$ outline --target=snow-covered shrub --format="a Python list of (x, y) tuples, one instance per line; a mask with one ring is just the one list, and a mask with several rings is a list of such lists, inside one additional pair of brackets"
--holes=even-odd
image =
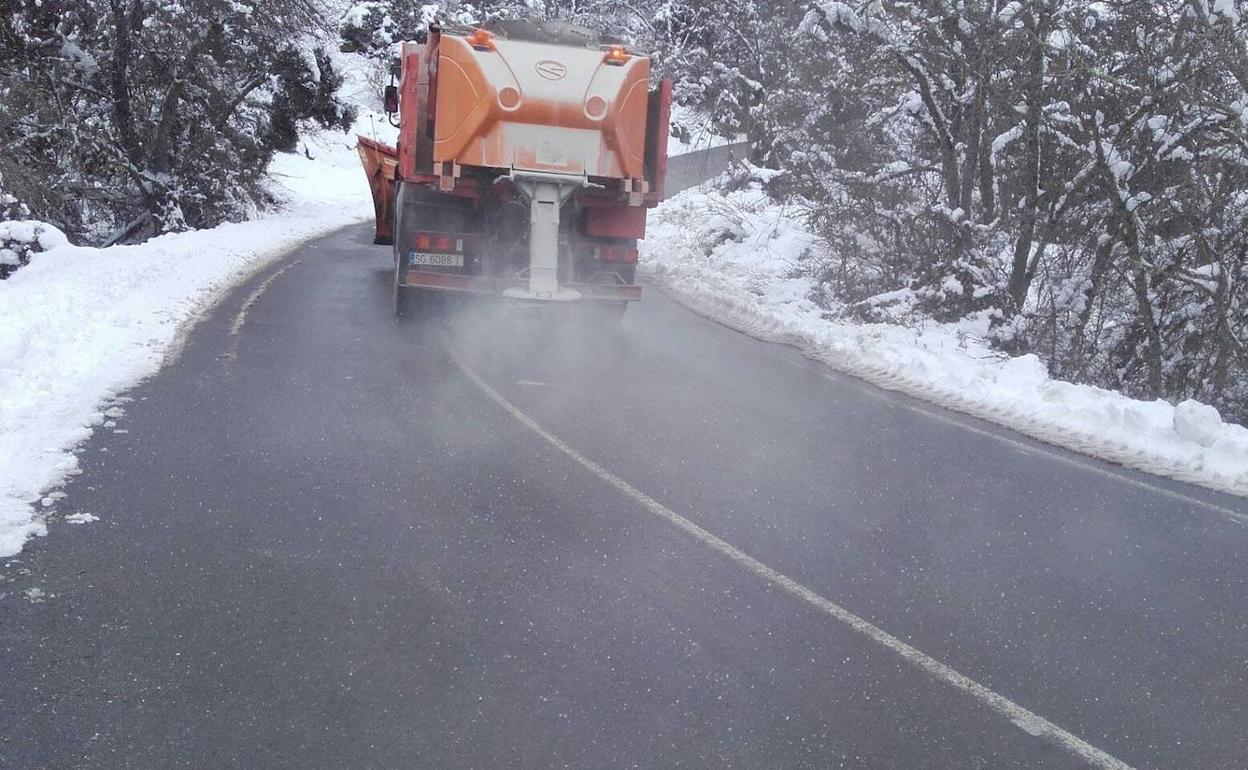
[(50, 249), (67, 242), (64, 235), (56, 228), (45, 223), (26, 220), (0, 221), (0, 280), (7, 278), (19, 268), (29, 263), (33, 255)]
[(17, 269), (28, 263), (31, 253), (38, 248), (37, 238), (31, 238), (23, 229), (20, 233), (17, 220), (26, 220), (30, 215), (29, 208), (19, 201), (16, 196), (5, 191), (4, 178), (0, 174), (0, 280), (5, 279)]
[(29, 208), (24, 204), (14, 195), (5, 191), (4, 182), (4, 178), (0, 174), (0, 221), (4, 221), (29, 218), (30, 214)]
[(385, 58), (390, 54), (393, 44), (406, 40), (424, 42), (428, 25), (435, 17), (439, 6), (395, 2), (391, 0), (369, 0), (353, 5), (343, 16), (339, 23), (340, 48), (343, 52), (358, 53), (374, 58)]
[(349, 128), (355, 119), (356, 109), (343, 105), (334, 97), (345, 78), (336, 71), (327, 53), (320, 48), (313, 51), (311, 61), (299, 51), (290, 49), (281, 53), (275, 58), (272, 75), (278, 84), (272, 97), (268, 132), (264, 142), (267, 147), (281, 151), (293, 151), (297, 143), (300, 124), (310, 120), (327, 127)]

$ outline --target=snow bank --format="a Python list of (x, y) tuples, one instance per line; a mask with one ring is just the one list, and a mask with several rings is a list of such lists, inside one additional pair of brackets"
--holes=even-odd
[[(109, 418), (105, 413), (116, 396), (157, 371), (187, 328), (233, 285), (301, 243), (372, 216), (371, 197), (354, 148), (354, 134), (326, 133), (305, 142), (299, 153), (278, 156), (271, 167), (272, 191), (283, 203), (280, 211), (251, 221), (160, 237), (140, 245), (98, 249), (71, 246), (55, 228), (31, 223), (0, 223), (0, 232), (37, 238), (45, 251), (32, 255), (30, 263), (0, 283), (0, 557), (18, 553), (27, 537), (45, 533), (38, 500), (50, 506), (56, 498), (41, 495), (78, 469), (72, 449)], [(385, 122), (362, 119), (362, 134)]]
[(983, 342), (989, 323), (985, 316), (951, 324), (931, 324), (918, 328), (888, 324), (859, 324), (824, 318), (824, 311), (810, 299), (814, 282), (798, 275), (798, 260), (815, 239), (756, 187), (731, 194), (689, 190), (653, 211), (641, 252), (641, 274), (696, 311), (758, 338), (797, 346), (814, 358), (887, 389), (899, 391), (1009, 427), (1039, 439), (1130, 467), (1240, 495), (1248, 495), (1248, 428), (1224, 423), (1213, 408), (1190, 400), (1176, 407), (1163, 401), (1143, 402), (1100, 388), (1053, 380), (1036, 356), (1004, 357)]

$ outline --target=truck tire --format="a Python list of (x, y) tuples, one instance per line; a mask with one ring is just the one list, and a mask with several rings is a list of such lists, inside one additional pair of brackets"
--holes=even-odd
[(407, 309), (408, 292), (411, 291), (402, 283), (403, 269), (403, 262), (401, 257), (396, 251), (394, 263), (393, 286), (393, 310), (395, 317), (400, 319), (404, 316)]

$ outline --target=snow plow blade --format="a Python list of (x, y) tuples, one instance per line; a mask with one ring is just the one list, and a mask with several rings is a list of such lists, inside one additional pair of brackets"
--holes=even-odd
[(357, 149), (367, 176), (374, 204), (376, 227), (374, 243), (380, 245), (392, 245), (394, 241), (394, 217), (396, 189), (395, 185), (398, 165), (398, 154), (395, 148), (362, 136), (357, 136), (358, 142)]

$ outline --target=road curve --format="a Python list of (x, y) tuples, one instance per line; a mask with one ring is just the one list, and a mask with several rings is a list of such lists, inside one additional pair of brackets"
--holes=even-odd
[[(389, 255), (359, 226), (308, 245), (238, 289), (192, 332), (179, 359), (135, 391), (116, 432), (100, 431), (81, 451), (83, 473), (67, 487), (48, 534), (0, 569), (0, 768), (593, 768), (664, 767), (809, 768), (1242, 767), (1248, 764), (1248, 529), (1224, 511), (1248, 513), (1242, 501), (1112, 468), (836, 375), (792, 351), (751, 340), (685, 311), (652, 289), (615, 332), (597, 320), (466, 305), (400, 324), (389, 315)], [(74, 511), (99, 516), (93, 524), (58, 523)]]

